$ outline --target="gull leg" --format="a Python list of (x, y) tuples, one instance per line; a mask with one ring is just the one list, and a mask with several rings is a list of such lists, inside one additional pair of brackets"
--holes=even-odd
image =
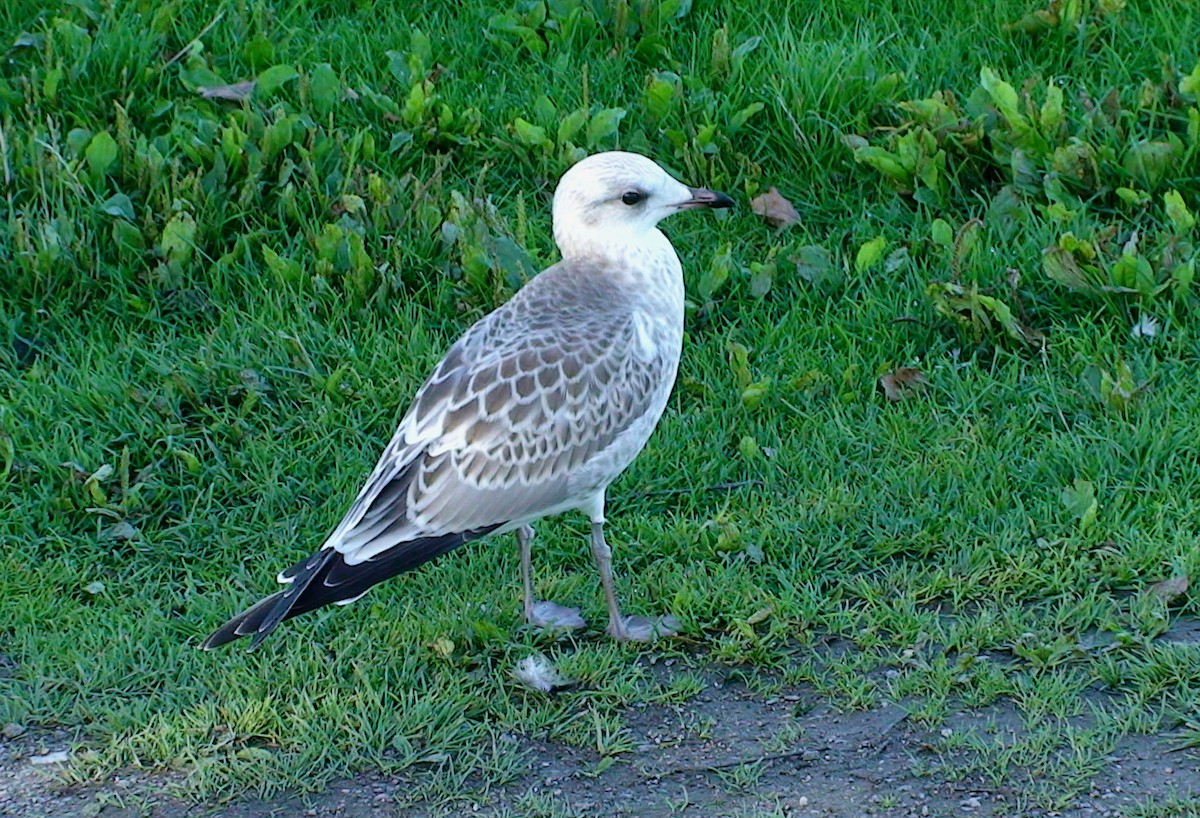
[(604, 520), (592, 520), (591, 533), (591, 550), (599, 572), (609, 615), (608, 633), (619, 641), (636, 641), (647, 642), (659, 637), (676, 635), (681, 627), (677, 619), (670, 615), (654, 619), (637, 616), (621, 616), (615, 590), (611, 564), (612, 558), (611, 550), (604, 537), (603, 528)]
[(531, 547), (535, 530), (527, 525), (517, 529), (516, 534), (520, 549), (521, 573), (524, 601), (524, 614), (528, 623), (539, 628), (556, 628), (577, 629), (585, 627), (586, 623), (577, 609), (565, 607), (549, 601), (535, 601), (533, 592)]
[(516, 534), (520, 550), (520, 566), (524, 600), (524, 614), (527, 621), (532, 621), (534, 606), (531, 558), (531, 545), (534, 532), (531, 526), (526, 525), (517, 529)]

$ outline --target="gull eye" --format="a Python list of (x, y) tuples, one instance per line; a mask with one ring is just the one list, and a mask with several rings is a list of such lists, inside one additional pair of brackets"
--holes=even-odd
[(635, 190), (631, 190), (626, 192), (622, 195), (621, 200), (626, 206), (634, 206), (643, 201), (646, 197), (645, 193)]

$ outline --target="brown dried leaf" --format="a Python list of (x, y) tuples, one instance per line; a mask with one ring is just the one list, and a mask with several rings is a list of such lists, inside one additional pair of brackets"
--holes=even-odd
[(1182, 575), (1158, 582), (1152, 585), (1150, 590), (1164, 602), (1169, 603), (1186, 593), (1189, 587), (1189, 577), (1186, 575)]
[(250, 80), (237, 83), (222, 85), (197, 87), (196, 91), (205, 99), (218, 99), (239, 102), (249, 98), (253, 93), (256, 86), (256, 80)]
[(910, 397), (929, 383), (925, 375), (918, 367), (900, 367), (893, 372), (886, 374), (879, 379), (879, 385), (888, 400), (893, 402), (897, 402)]
[(780, 228), (784, 228), (798, 222), (800, 217), (791, 202), (781, 195), (776, 187), (772, 186), (767, 192), (751, 200), (752, 211), (763, 218), (771, 225)]

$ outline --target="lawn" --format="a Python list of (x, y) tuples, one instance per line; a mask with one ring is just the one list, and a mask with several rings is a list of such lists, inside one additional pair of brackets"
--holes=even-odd
[[(488, 804), (488, 789), (523, 780), (531, 760), (511, 736), (597, 753), (599, 774), (625, 763), (635, 707), (666, 702), (684, 715), (715, 667), (764, 692), (803, 687), (815, 702), (852, 715), (896, 703), (936, 740), (920, 773), (951, 780), (981, 776), (1008, 790), (1013, 811), (1062, 809), (1090, 790), (1123, 740), (1161, 735), (1181, 772), (1200, 764), (1200, 598), (1186, 580), (1200, 576), (1200, 299), (1195, 288), (1200, 187), (1200, 8), (1185, 0), (958, 3), (946, 0), (751, 3), (740, 0), (470, 0), (466, 2), (15, 2), (0, 9), (0, 722), (72, 736), (67, 782), (104, 781), (123, 770), (163, 776), (173, 797), (206, 801), (318, 789), (346, 775), (420, 773), (417, 801)], [(378, 588), (359, 604), (289, 621), (256, 653), (194, 650), (209, 630), (272, 588), (275, 573), (312, 550), (340, 518), (414, 391), (456, 335), (556, 257), (548, 210), (555, 180), (579, 156), (616, 147), (650, 155), (686, 182), (733, 194), (737, 210), (681, 215), (663, 225), (682, 257), (691, 302), (678, 385), (650, 446), (610, 491), (609, 529), (621, 593), (630, 612), (677, 615), (685, 637), (648, 646), (612, 644), (595, 626), (576, 640), (538, 633), (522, 624), (516, 544), (508, 536), (475, 544)], [(605, 621), (582, 516), (542, 522), (536, 558), (538, 592)], [(555, 696), (525, 691), (511, 675), (520, 660), (540, 652), (578, 685)], [(1004, 705), (1021, 726), (1010, 743), (947, 727), (964, 710)], [(1181, 815), (1200, 806), (1192, 796), (1150, 792), (1131, 815)], [(750, 205), (774, 187), (800, 219), (777, 227)]]

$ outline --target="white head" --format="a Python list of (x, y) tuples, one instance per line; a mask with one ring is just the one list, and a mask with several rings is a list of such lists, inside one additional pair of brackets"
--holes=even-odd
[(603, 255), (611, 248), (645, 243), (652, 235), (662, 237), (655, 227), (661, 219), (682, 210), (704, 207), (721, 208), (733, 206), (733, 200), (721, 193), (702, 188), (689, 188), (673, 178), (652, 160), (637, 154), (614, 151), (592, 155), (580, 161), (563, 175), (555, 191), (553, 205), (553, 227), (555, 240), (564, 258), (599, 253)]

